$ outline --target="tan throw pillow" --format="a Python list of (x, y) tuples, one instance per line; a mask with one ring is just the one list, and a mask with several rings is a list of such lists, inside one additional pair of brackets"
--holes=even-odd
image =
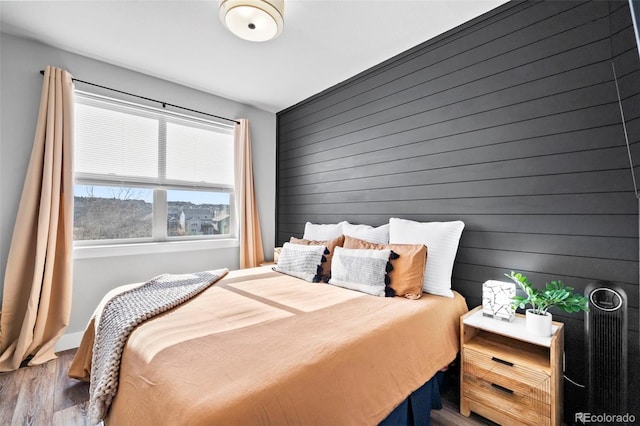
[(322, 266), (323, 270), (322, 274), (324, 279), (323, 281), (327, 282), (331, 277), (331, 262), (335, 249), (335, 247), (343, 245), (345, 237), (342, 235), (338, 237), (330, 240), (324, 241), (318, 241), (302, 239), (291, 237), (289, 242), (294, 244), (309, 245), (320, 245), (324, 246), (331, 252), (327, 255), (325, 255), (326, 261)]
[(391, 259), (390, 262), (394, 269), (388, 273), (390, 280), (390, 286), (395, 291), (397, 296), (401, 296), (410, 299), (419, 299), (422, 294), (422, 286), (427, 256), (427, 246), (420, 244), (377, 244), (354, 238), (345, 235), (343, 247), (353, 249), (390, 249), (400, 256), (396, 259)]

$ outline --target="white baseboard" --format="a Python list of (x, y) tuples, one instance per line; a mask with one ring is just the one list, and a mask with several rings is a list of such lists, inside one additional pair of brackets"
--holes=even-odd
[(54, 350), (55, 352), (59, 352), (78, 347), (81, 341), (84, 331), (80, 332), (70, 333), (62, 335), (56, 344)]

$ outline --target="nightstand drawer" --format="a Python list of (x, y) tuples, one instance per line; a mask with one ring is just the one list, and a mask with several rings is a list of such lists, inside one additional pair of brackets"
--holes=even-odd
[(513, 424), (525, 424), (535, 426), (551, 424), (551, 409), (550, 404), (546, 404), (526, 394), (523, 394), (517, 390), (508, 388), (473, 376), (465, 373), (463, 378), (464, 382), (463, 390), (465, 398), (480, 403), (480, 405), (490, 407), (494, 410), (504, 413), (513, 419)]
[(511, 362), (467, 348), (463, 348), (464, 364), (464, 371), (465, 377), (472, 376), (482, 380), (490, 384), (494, 384), (513, 391), (520, 395), (524, 395), (541, 403), (546, 405), (550, 404), (551, 399), (550, 397), (551, 377), (544, 372), (538, 371)]

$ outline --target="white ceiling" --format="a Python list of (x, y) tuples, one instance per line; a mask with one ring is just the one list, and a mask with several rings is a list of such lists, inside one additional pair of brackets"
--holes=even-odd
[[(0, 29), (4, 32), (37, 40), (50, 45), (258, 107), (271, 112), (280, 111), (433, 37), (503, 4), (506, 0), (285, 0), (285, 29), (279, 37), (269, 42), (257, 43), (240, 40), (223, 28), (218, 16), (218, 1), (167, 1), (4, 1), (0, 2)], [(91, 81), (92, 76), (76, 76)]]

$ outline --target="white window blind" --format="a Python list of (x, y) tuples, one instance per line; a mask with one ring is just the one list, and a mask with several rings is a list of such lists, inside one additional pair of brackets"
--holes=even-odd
[(233, 185), (233, 145), (228, 143), (229, 137), (225, 134), (176, 122), (168, 122), (167, 127), (167, 136), (166, 177), (167, 181), (178, 182), (182, 181), (197, 182), (205, 184), (218, 184), (228, 186)]
[(228, 192), (233, 191), (233, 128), (230, 126), (150, 108), (79, 92), (76, 101), (76, 129), (75, 166), (76, 180), (110, 184), (218, 190)]

